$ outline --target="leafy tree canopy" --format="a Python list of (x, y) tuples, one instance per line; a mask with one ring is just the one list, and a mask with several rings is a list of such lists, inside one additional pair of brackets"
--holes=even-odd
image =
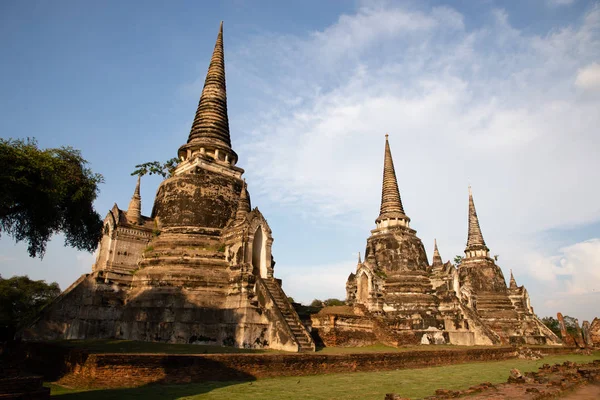
[(345, 305), (345, 302), (341, 300), (333, 298), (331, 298), (323, 301), (316, 299), (313, 300), (310, 305), (312, 307), (321, 307), (334, 306), (338, 306)]
[[(551, 317), (545, 317), (540, 320), (558, 336), (561, 337), (561, 332), (560, 325), (558, 319)], [(575, 318), (564, 314), (563, 318), (567, 332), (568, 333), (574, 335), (577, 333), (578, 324)]]
[(5, 233), (12, 237), (17, 242), (25, 240), (28, 244), (29, 255), (43, 257), (47, 242), (54, 233), (62, 232), (65, 236), (65, 244), (80, 250), (94, 251), (101, 236), (102, 221), (99, 214), (93, 209), (93, 203), (99, 191), (98, 184), (103, 183), (103, 177), (87, 168), (87, 161), (83, 159), (80, 152), (70, 147), (53, 148), (40, 150), (35, 139), (17, 140), (0, 138), (0, 234)]
[(560, 337), (561, 336), (561, 332), (559, 323), (557, 319), (552, 317), (543, 317), (541, 320), (550, 330), (558, 336)]
[(311, 302), (310, 306), (313, 307), (323, 307), (323, 302), (321, 300), (315, 299)]
[(331, 298), (323, 301), (323, 305), (326, 306), (341, 306), (345, 305), (345, 301), (333, 298)]
[(3, 279), (0, 275), (0, 324), (3, 328), (7, 328), (13, 332), (30, 324), (41, 310), (45, 306), (60, 294), (60, 290), (59, 285), (55, 282), (48, 284), (43, 280), (36, 281), (32, 280), (27, 276), (14, 276), (8, 279)]
[(170, 177), (175, 169), (179, 161), (177, 158), (172, 158), (163, 163), (156, 161), (148, 162), (141, 164), (135, 166), (136, 169), (130, 174), (133, 176), (140, 176), (157, 174), (160, 175), (164, 178)]

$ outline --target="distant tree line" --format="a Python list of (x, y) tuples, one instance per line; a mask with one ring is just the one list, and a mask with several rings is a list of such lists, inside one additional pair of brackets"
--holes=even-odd
[[(544, 324), (558, 336), (561, 337), (561, 331), (559, 322), (557, 318), (551, 317), (543, 317), (541, 320)], [(576, 334), (578, 326), (575, 318), (565, 315), (563, 317), (565, 324), (566, 329), (568, 334), (574, 335)]]
[(15, 333), (19, 330), (26, 327), (33, 322), (41, 310), (59, 295), (61, 291), (59, 285), (55, 282), (49, 284), (42, 280), (32, 280), (27, 276), (15, 276), (5, 279), (0, 276), (0, 341), (4, 341), (12, 339)]

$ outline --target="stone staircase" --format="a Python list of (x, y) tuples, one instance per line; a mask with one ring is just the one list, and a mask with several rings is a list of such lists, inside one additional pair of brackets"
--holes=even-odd
[(271, 278), (267, 278), (263, 280), (284, 319), (294, 336), (299, 346), (299, 352), (315, 352), (315, 345), (310, 335), (300, 320), (297, 314), (287, 299), (287, 297), (275, 279)]

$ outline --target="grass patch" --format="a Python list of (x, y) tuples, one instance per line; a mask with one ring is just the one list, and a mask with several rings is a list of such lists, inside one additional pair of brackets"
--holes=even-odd
[(391, 353), (411, 351), (438, 351), (443, 350), (447, 351), (468, 350), (483, 348), (491, 348), (488, 346), (468, 346), (446, 345), (438, 345), (432, 346), (428, 345), (418, 346), (394, 347), (381, 344), (374, 344), (374, 345), (358, 347), (320, 347), (316, 349), (316, 352), (320, 354), (341, 354), (364, 353)]
[(230, 347), (211, 345), (179, 344), (152, 342), (121, 340), (112, 340), (100, 339), (98, 340), (64, 340), (50, 342), (61, 346), (76, 349), (86, 350), (92, 353), (139, 353), (162, 354), (213, 354), (236, 353), (277, 353), (280, 351), (265, 349), (245, 349)]
[(80, 399), (84, 400), (107, 399), (131, 399), (144, 398), (144, 400), (161, 399), (205, 399), (210, 400), (241, 399), (280, 399), (284, 400), (303, 399), (327, 399), (338, 398), (351, 400), (382, 399), (386, 393), (394, 392), (408, 398), (420, 398), (431, 395), (439, 388), (459, 390), (484, 382), (501, 383), (506, 381), (511, 368), (517, 368), (523, 372), (536, 370), (543, 364), (561, 363), (568, 360), (581, 363), (600, 358), (600, 352), (596, 352), (591, 356), (572, 354), (550, 356), (538, 361), (516, 359), (503, 361), (473, 363), (418, 369), (372, 372), (365, 372), (263, 379), (250, 382), (212, 382), (181, 385), (152, 385), (136, 388), (77, 391), (51, 384), (52, 395), (61, 399)]

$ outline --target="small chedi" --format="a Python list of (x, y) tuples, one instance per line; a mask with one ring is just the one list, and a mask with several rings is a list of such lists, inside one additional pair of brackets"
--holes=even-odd
[(327, 308), (312, 316), (312, 327), (326, 345), (357, 345), (383, 342), (392, 345), (417, 344), (441, 344), (446, 343), (466, 345), (533, 344), (561, 344), (560, 339), (540, 321), (534, 313), (527, 291), (523, 286), (518, 286), (512, 274), (508, 288), (502, 271), (490, 255), (482, 234), (472, 195), (469, 188), (469, 216), (467, 244), (464, 257), (458, 266), (443, 261), (435, 242), (432, 264), (429, 263), (424, 246), (410, 225), (410, 219), (405, 212), (401, 199), (388, 138), (386, 134), (381, 208), (375, 227), (368, 239), (363, 262), (359, 257), (356, 273), (351, 273), (346, 283), (347, 307)]
[(227, 107), (223, 43), (223, 27), (222, 22), (197, 110), (187, 142), (177, 150), (180, 162), (171, 176), (161, 183), (157, 192), (151, 217), (142, 216), (139, 179), (127, 211), (122, 210), (115, 204), (105, 219), (103, 235), (92, 272), (81, 277), (60, 295), (31, 327), (23, 333), (26, 339), (76, 339), (107, 338), (184, 343), (214, 344), (253, 348), (272, 348), (293, 351), (314, 351), (314, 343), (273, 274), (275, 263), (271, 254), (273, 238), (267, 221), (257, 208), (252, 209), (247, 187), (242, 177), (244, 170), (237, 166), (238, 156), (231, 146)]

